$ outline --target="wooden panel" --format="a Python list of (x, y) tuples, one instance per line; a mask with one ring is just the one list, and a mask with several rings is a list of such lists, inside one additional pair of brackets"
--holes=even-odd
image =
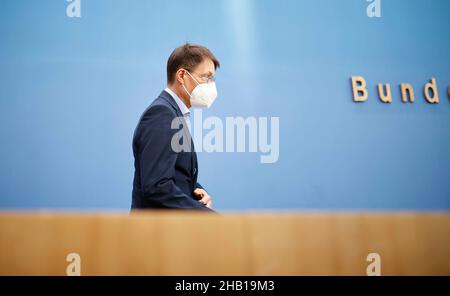
[(403, 275), (434, 274), (450, 275), (450, 215), (446, 213), (420, 214), (410, 213), (382, 214), (331, 214), (327, 213), (313, 214), (300, 213), (296, 214), (237, 214), (217, 215), (183, 212), (150, 212), (129, 214), (0, 213), (0, 275), (66, 275), (66, 256), (73, 252), (80, 254), (82, 275), (366, 275), (366, 258), (369, 253), (375, 252), (381, 255), (381, 270), (383, 275)]
[(450, 218), (448, 214), (352, 214), (330, 215), (320, 214), (298, 215), (275, 215), (270, 215), (249, 217), (251, 241), (250, 245), (254, 274), (285, 275), (365, 275), (367, 266), (366, 258), (369, 253), (378, 253), (381, 257), (383, 275), (445, 274), (450, 274)]

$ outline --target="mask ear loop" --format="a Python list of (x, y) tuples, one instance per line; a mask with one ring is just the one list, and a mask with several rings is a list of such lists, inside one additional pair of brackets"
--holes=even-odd
[(191, 74), (188, 70), (185, 70), (189, 75), (197, 84), (197, 85), (201, 85), (200, 84)]
[[(197, 83), (199, 82), (192, 76), (188, 70), (184, 69), (189, 75), (197, 84), (198, 85), (201, 83)], [(192, 98), (192, 94), (189, 93), (183, 83), (182, 86), (185, 91), (189, 96), (191, 98)]]
[(183, 88), (190, 98), (192, 97), (192, 96), (187, 90), (184, 85), (183, 83), (182, 86)]

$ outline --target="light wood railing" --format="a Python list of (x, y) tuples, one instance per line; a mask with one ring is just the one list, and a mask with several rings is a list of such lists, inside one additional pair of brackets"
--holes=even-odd
[(450, 275), (450, 213), (267, 213), (215, 215), (185, 212), (156, 212), (151, 211), (131, 214), (52, 213), (0, 213), (0, 275), (65, 275), (70, 262), (66, 261), (69, 253), (77, 253), (80, 257), (79, 266), (82, 275), (365, 275), (369, 263), (366, 259), (371, 252), (380, 255), (381, 275)]

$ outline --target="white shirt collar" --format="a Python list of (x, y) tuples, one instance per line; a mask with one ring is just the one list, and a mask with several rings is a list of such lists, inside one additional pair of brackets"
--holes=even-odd
[(171, 89), (167, 87), (166, 89), (165, 87), (165, 91), (169, 93), (175, 101), (177, 104), (180, 110), (185, 117), (190, 115), (190, 111), (184, 103)]

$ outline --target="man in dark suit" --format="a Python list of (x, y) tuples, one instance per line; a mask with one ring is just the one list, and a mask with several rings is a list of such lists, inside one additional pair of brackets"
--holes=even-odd
[(217, 95), (214, 79), (215, 70), (220, 66), (219, 62), (207, 48), (199, 45), (186, 44), (175, 49), (167, 61), (167, 87), (153, 102), (142, 115), (134, 133), (133, 144), (134, 164), (135, 168), (132, 198), (132, 209), (159, 208), (189, 209), (207, 211), (211, 211), (212, 202), (210, 196), (197, 181), (198, 172), (197, 157), (188, 127), (191, 106), (196, 107), (210, 107)]

